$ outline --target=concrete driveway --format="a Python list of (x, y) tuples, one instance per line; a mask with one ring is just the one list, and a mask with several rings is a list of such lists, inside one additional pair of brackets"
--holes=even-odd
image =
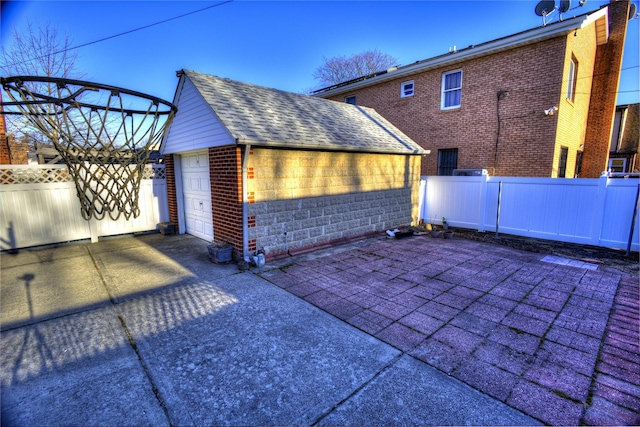
[[(367, 241), (333, 250), (269, 265), (261, 271), (239, 273), (235, 265), (213, 265), (207, 258), (205, 242), (188, 236), (144, 236), (2, 255), (0, 380), (3, 425), (466, 425), (528, 425), (554, 422), (537, 410), (551, 388), (539, 385), (540, 395), (522, 394), (520, 405), (482, 387), (482, 381), (472, 381), (436, 363), (446, 357), (425, 357), (420, 346), (430, 338), (454, 346), (455, 339), (428, 335), (419, 322), (429, 300), (426, 293), (405, 300), (424, 303), (405, 314), (391, 299), (412, 288), (401, 289), (398, 277), (409, 264), (419, 269), (426, 245), (444, 243), (427, 240)], [(327, 293), (317, 295), (319, 278), (338, 286), (339, 279), (319, 267), (361, 258), (374, 252), (393, 261), (370, 271), (386, 273), (393, 282), (383, 287), (380, 276), (375, 283), (386, 296), (371, 302), (368, 310), (392, 321), (377, 331), (361, 322), (381, 320), (360, 310), (350, 316), (354, 307), (336, 300), (323, 306)], [(592, 378), (607, 377), (592, 384), (580, 418), (567, 418), (560, 413), (555, 420), (586, 420), (596, 424), (633, 424), (638, 418), (636, 377), (620, 380), (605, 369), (594, 369)], [(541, 257), (516, 252), (500, 253), (501, 260), (516, 257), (521, 264), (537, 266)], [(624, 327), (613, 334), (602, 330), (600, 359), (607, 354), (607, 339), (627, 336)], [(607, 286), (611, 309), (616, 309), (616, 289), (627, 283), (619, 277)], [(442, 278), (469, 273), (450, 267), (431, 280), (449, 283)], [(393, 245), (398, 242), (415, 252), (398, 260)], [(321, 289), (346, 300), (350, 293), (346, 287)], [(369, 282), (348, 276), (358, 295)], [(565, 277), (576, 277), (574, 267), (553, 266)], [(484, 257), (500, 248), (478, 244)], [(474, 325), (456, 323), (458, 329), (473, 335)], [(468, 252), (463, 243), (446, 253)], [(623, 314), (633, 315), (633, 303), (624, 305)], [(558, 392), (558, 396), (580, 406), (575, 398)], [(617, 392), (617, 398), (604, 396), (609, 389)], [(632, 360), (618, 374), (635, 367)], [(495, 372), (476, 371), (476, 377)], [(416, 332), (425, 336), (414, 343)], [(403, 268), (391, 270), (401, 260)]]

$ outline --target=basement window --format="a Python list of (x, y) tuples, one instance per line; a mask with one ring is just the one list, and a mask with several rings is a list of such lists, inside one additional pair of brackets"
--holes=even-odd
[(408, 97), (410, 97), (414, 95), (414, 82), (413, 80), (411, 81), (403, 82), (401, 85), (401, 98)]
[(609, 168), (608, 168), (610, 172), (616, 172), (620, 173), (622, 172), (626, 172), (626, 159), (624, 158), (610, 158), (609, 161)]

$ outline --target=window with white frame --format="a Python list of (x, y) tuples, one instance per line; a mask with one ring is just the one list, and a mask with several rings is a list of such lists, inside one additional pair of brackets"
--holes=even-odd
[(442, 79), (442, 88), (441, 109), (448, 109), (459, 108), (461, 104), (462, 76), (462, 69), (450, 72), (444, 73)]
[(409, 81), (401, 83), (401, 98), (408, 97), (410, 97), (414, 95), (414, 81), (412, 80), (413, 81)]
[(349, 96), (344, 98), (345, 102), (349, 104), (356, 105), (356, 97), (355, 95), (353, 96)]
[(626, 158), (610, 158), (608, 167), (609, 166), (608, 170), (611, 172), (626, 172)]
[(567, 90), (567, 99), (574, 101), (575, 97), (578, 66), (577, 60), (572, 56), (570, 64), (569, 71)]

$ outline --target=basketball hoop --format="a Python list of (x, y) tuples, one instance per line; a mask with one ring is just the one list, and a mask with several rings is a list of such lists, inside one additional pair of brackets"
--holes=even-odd
[(23, 114), (28, 121), (48, 138), (64, 160), (75, 183), (84, 219), (103, 219), (107, 213), (111, 219), (116, 220), (122, 215), (127, 219), (139, 216), (138, 196), (144, 168), (152, 151), (160, 142), (178, 109), (173, 104), (149, 95), (117, 87), (63, 78), (24, 76), (0, 78), (3, 88), (12, 101), (2, 103), (4, 114)]

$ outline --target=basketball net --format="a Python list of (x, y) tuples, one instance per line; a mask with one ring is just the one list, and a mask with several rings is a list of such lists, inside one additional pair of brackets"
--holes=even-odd
[(140, 216), (139, 191), (144, 169), (151, 153), (159, 144), (177, 109), (170, 103), (145, 94), (111, 86), (61, 78), (18, 76), (1, 79), (2, 86), (12, 102), (3, 103), (4, 114), (23, 114), (29, 122), (49, 139), (64, 161), (74, 181), (81, 206), (82, 217), (86, 220), (93, 218), (101, 220), (107, 215), (115, 221), (122, 215), (127, 219)]

